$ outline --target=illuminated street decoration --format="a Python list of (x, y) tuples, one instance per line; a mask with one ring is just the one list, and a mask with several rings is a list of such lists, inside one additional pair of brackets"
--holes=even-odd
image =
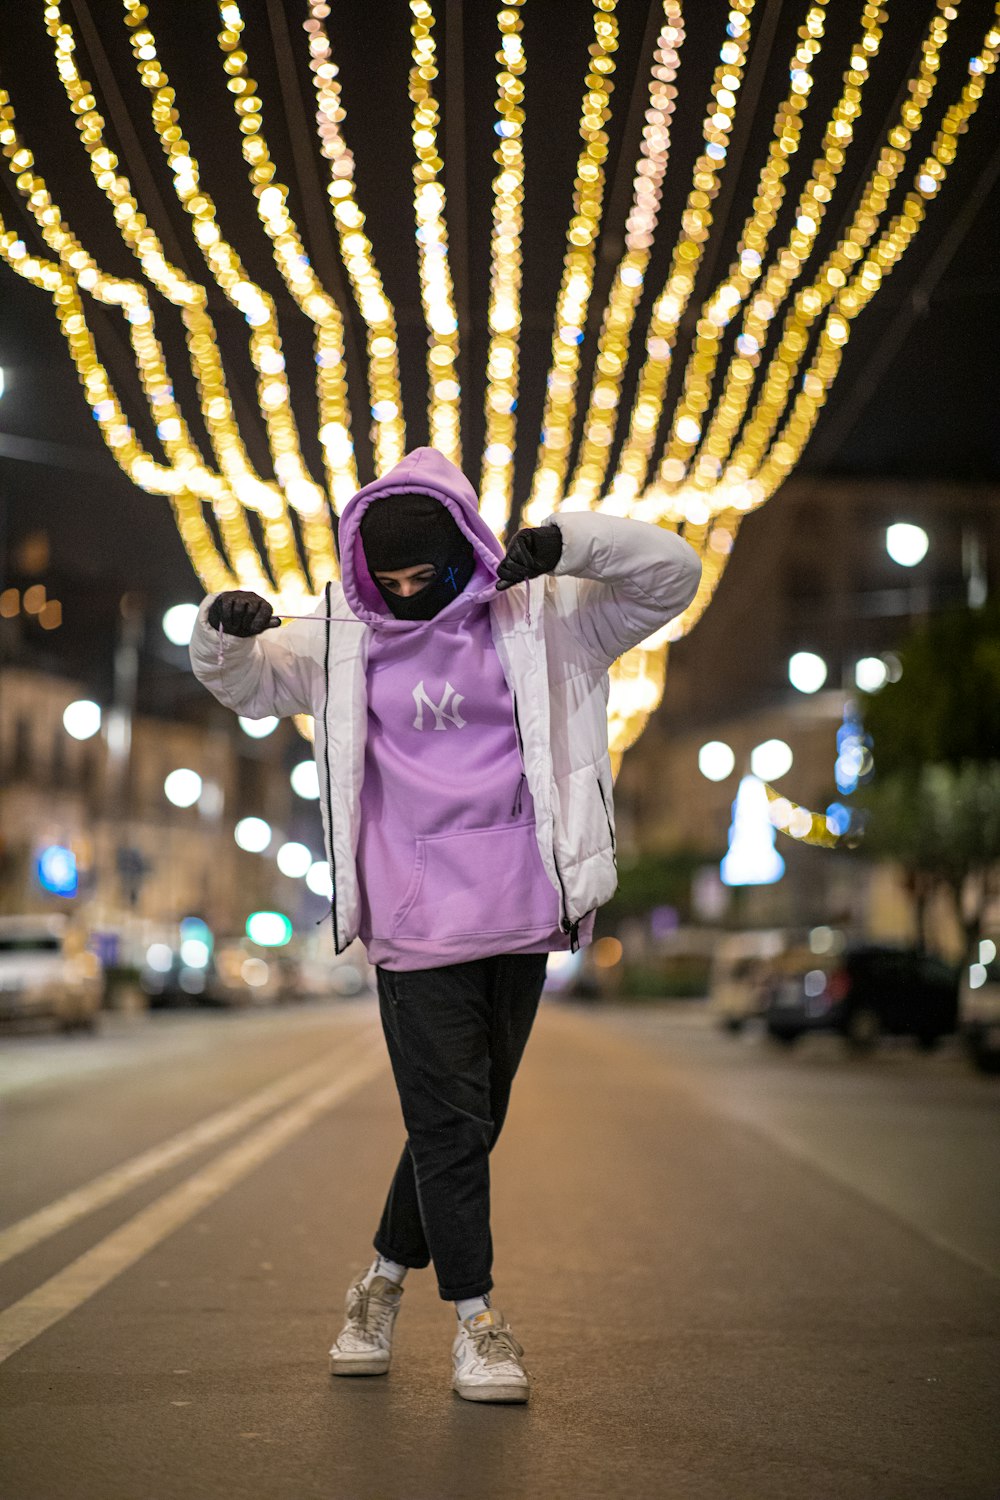
[(757, 776), (747, 775), (741, 779), (733, 806), (733, 821), (729, 832), (730, 846), (720, 865), (721, 880), (728, 886), (770, 884), (780, 879), (785, 872), (785, 862), (775, 847), (775, 829), (769, 816), (768, 799), (764, 784)]
[[(665, 421), (664, 400), (681, 326), (713, 233), (712, 207), (725, 171), (758, 9), (755, 0), (732, 0), (720, 37), (703, 130), (664, 282), (646, 286), (653, 239), (665, 231), (660, 205), (687, 28), (681, 0), (664, 0), (645, 85), (647, 105), (625, 224), (605, 224), (608, 133), (620, 18), (618, 0), (592, 0), (593, 39), (586, 62), (574, 188), (535, 471), (520, 523), (531, 526), (561, 506), (631, 516), (678, 531), (698, 550), (704, 569), (690, 608), (619, 659), (610, 669), (609, 740), (614, 772), (663, 697), (669, 644), (691, 630), (707, 606), (727, 565), (743, 516), (771, 497), (798, 462), (837, 374), (854, 323), (909, 248), (940, 189), (1000, 52), (999, 3), (957, 96), (942, 108), (932, 146), (904, 186), (910, 146), (933, 103), (956, 4), (932, 0), (916, 68), (866, 179), (852, 173), (852, 146), (872, 63), (893, 33), (889, 7), (865, 3), (818, 154), (794, 186), (792, 168), (823, 47), (829, 0), (804, 2), (784, 95), (763, 148), (753, 209), (741, 228), (735, 257), (701, 304), (676, 408)], [(339, 573), (331, 522), (358, 487), (356, 445), (364, 435), (381, 475), (405, 450), (397, 325), (367, 233), (345, 129), (347, 106), (336, 60), (335, 7), (306, 0), (305, 43), (331, 215), (347, 280), (366, 330), (368, 424), (352, 419), (344, 356), (344, 309), (312, 264), (265, 128), (266, 104), (254, 79), (239, 3), (219, 0), (219, 86), (230, 98), (254, 201), (280, 277), (312, 331), (322, 480), (305, 463), (285, 360), (275, 304), (223, 232), (206, 175), (184, 132), (184, 101), (172, 86), (156, 35), (157, 4), (123, 0), (123, 21), (176, 194), (205, 265), (205, 283), (174, 266), (108, 141), (98, 91), (80, 74), (72, 10), (55, 0), (39, 9), (91, 172), (138, 267), (134, 280), (105, 271), (76, 236), (19, 133), (12, 99), (0, 88), (0, 148), (49, 255), (37, 253), (0, 218), (0, 260), (49, 295), (103, 440), (136, 487), (168, 499), (193, 566), (205, 588), (250, 587), (293, 614)], [(526, 167), (522, 129), (531, 104), (530, 62), (520, 36), (527, 0), (497, 7), (496, 96), (481, 125), (495, 137), (483, 452), (474, 459), (462, 446), (458, 323), (449, 259), (437, 79), (436, 7), (428, 0), (409, 0), (415, 252), (427, 338), (428, 412), (432, 444), (480, 474), (483, 516), (499, 537), (511, 516), (516, 441)], [(244, 318), (271, 474), (258, 473), (234, 414), (223, 358), (208, 304), (211, 284)], [(147, 451), (129, 414), (137, 393), (116, 390), (103, 363), (88, 315), (89, 300), (123, 319), (156, 438), (157, 454)], [(197, 394), (196, 423), (183, 412), (156, 328), (155, 316), (179, 315)], [(601, 231), (624, 243), (604, 306), (591, 308)], [(810, 264), (827, 211), (847, 219), (846, 229), (818, 267)], [(794, 204), (793, 225), (781, 246), (770, 245), (784, 200)], [(630, 411), (620, 410), (626, 370), (633, 353), (640, 366)], [(827, 817), (797, 809), (811, 820), (806, 842), (830, 842)], [(648, 307), (643, 349), (632, 350), (633, 329)]]
[(850, 702), (845, 705), (842, 724), (838, 730), (836, 740), (838, 753), (835, 765), (835, 779), (838, 791), (843, 795), (850, 795), (861, 785), (867, 784), (874, 774), (873, 743), (871, 735), (866, 734), (854, 703)]

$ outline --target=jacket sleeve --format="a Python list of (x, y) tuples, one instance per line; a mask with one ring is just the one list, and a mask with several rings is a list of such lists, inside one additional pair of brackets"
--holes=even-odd
[(319, 699), (321, 668), (309, 649), (312, 642), (307, 632), (323, 628), (299, 620), (250, 638), (223, 635), (221, 665), (219, 631), (208, 626), (207, 615), (216, 594), (207, 595), (200, 606), (189, 649), (193, 673), (220, 702), (246, 718), (285, 717), (300, 713), (312, 714)]
[(552, 574), (576, 579), (576, 605), (565, 614), (564, 623), (592, 655), (607, 666), (685, 610), (695, 596), (701, 577), (701, 563), (694, 548), (677, 534), (651, 523), (587, 510), (552, 513), (542, 524), (556, 523), (562, 532), (563, 551)]

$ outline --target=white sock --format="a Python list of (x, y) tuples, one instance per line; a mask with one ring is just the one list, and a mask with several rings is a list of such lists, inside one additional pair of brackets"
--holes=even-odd
[(477, 1313), (488, 1310), (490, 1306), (489, 1293), (480, 1296), (457, 1300), (455, 1303), (458, 1319), (463, 1320)]
[(385, 1258), (377, 1253), (375, 1259), (362, 1280), (362, 1284), (367, 1287), (376, 1275), (380, 1275), (398, 1284), (402, 1283), (409, 1268)]

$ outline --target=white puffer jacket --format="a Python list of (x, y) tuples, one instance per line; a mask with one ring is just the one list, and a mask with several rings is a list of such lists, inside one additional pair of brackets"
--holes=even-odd
[[(561, 896), (562, 926), (576, 949), (579, 921), (611, 898), (617, 886), (612, 779), (607, 734), (610, 663), (683, 611), (695, 596), (702, 568), (696, 553), (682, 538), (653, 524), (584, 510), (550, 514), (542, 524), (558, 524), (564, 548), (554, 571), (495, 594), (490, 603), (493, 640), (513, 697), (527, 781), (535, 807), (538, 848), (549, 879)], [(214, 593), (202, 602), (189, 650), (194, 673), (221, 702), (246, 718), (312, 714), (326, 849), (334, 884), (332, 911), (335, 953), (339, 954), (359, 935), (360, 893), (356, 866), (367, 727), (366, 664), (371, 627), (352, 615), (339, 582), (328, 585), (313, 613), (337, 618), (324, 628), (299, 620), (249, 639), (221, 635), (206, 623)]]

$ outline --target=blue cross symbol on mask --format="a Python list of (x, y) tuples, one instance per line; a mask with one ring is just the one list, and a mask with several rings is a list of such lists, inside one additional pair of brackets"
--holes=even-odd
[(457, 593), (457, 579), (456, 579), (454, 567), (449, 566), (445, 578), (451, 585), (454, 591)]

